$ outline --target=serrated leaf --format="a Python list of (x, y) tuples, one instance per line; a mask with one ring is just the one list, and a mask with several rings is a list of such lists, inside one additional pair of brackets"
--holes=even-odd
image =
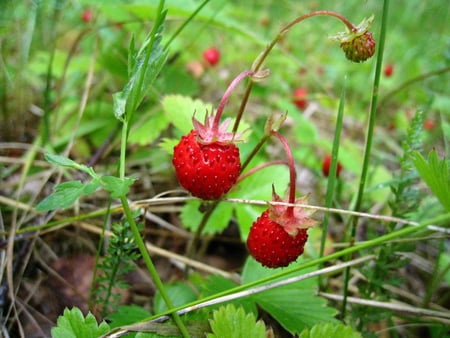
[(170, 122), (165, 115), (157, 111), (145, 119), (144, 123), (138, 123), (135, 128), (131, 131), (128, 139), (129, 143), (134, 144), (144, 145), (148, 145), (155, 141), (163, 130), (167, 128)]
[(418, 151), (413, 152), (413, 162), (420, 176), (440, 202), (446, 211), (450, 211), (450, 174), (448, 165), (446, 159), (439, 160), (436, 150), (432, 150), (428, 156), (428, 163)]
[[(259, 305), (273, 317), (287, 330), (293, 334), (299, 333), (305, 328), (310, 328), (319, 322), (327, 322), (338, 323), (334, 317), (338, 312), (334, 309), (327, 306), (325, 299), (316, 296), (316, 290), (317, 282), (315, 278), (311, 278), (305, 280), (284, 286), (268, 290), (251, 296), (256, 302)], [(249, 257), (244, 267), (242, 278), (243, 283), (247, 283), (270, 276), (280, 271), (279, 269), (271, 269), (263, 267), (251, 257)], [(291, 264), (290, 268), (300, 264), (302, 259)], [(282, 278), (288, 278), (294, 275), (290, 274)]]
[(81, 311), (81, 310), (75, 307), (71, 310), (66, 308), (64, 311), (63, 316), (58, 317), (57, 326), (51, 329), (51, 334), (53, 338), (96, 338), (108, 332), (110, 329), (108, 324), (104, 322), (98, 324), (94, 316), (89, 312), (85, 319)]
[(362, 338), (361, 334), (353, 330), (352, 326), (348, 326), (340, 323), (339, 324), (329, 323), (321, 323), (314, 325), (311, 329), (307, 329), (303, 330), (299, 337), (300, 338), (327, 338), (331, 337), (348, 338)]
[(256, 317), (251, 313), (246, 314), (242, 307), (236, 308), (231, 303), (226, 306), (223, 306), (214, 312), (213, 319), (210, 324), (213, 333), (207, 335), (208, 338), (246, 338), (250, 337), (255, 338), (265, 338), (266, 336), (264, 323), (261, 321), (256, 322)]
[[(206, 225), (203, 230), (202, 234), (214, 234), (222, 232), (229, 224), (230, 222), (233, 210), (233, 205), (229, 203), (220, 203), (214, 210), (208, 220)], [(204, 215), (199, 209), (203, 202), (198, 200), (193, 200), (186, 202), (182, 209), (181, 214), (181, 219), (183, 223), (183, 226), (193, 232), (197, 230), (200, 223)]]
[[(197, 299), (197, 296), (192, 288), (185, 284), (180, 282), (167, 285), (165, 287), (167, 293), (174, 306), (180, 306), (188, 303)], [(159, 313), (168, 309), (166, 304), (159, 292), (157, 292), (154, 298), (154, 309), (155, 313)]]
[(129, 192), (130, 186), (134, 183), (135, 179), (126, 177), (125, 178), (121, 178), (113, 176), (104, 176), (101, 178), (101, 182), (104, 189), (110, 192), (112, 197), (114, 198), (118, 198), (119, 197), (124, 196)]
[(87, 195), (95, 192), (100, 185), (99, 180), (95, 179), (89, 182), (84, 184), (78, 180), (74, 181), (70, 181), (64, 182), (55, 186), (55, 191), (50, 195), (42, 200), (36, 207), (36, 211), (47, 211), (59, 209), (64, 209), (72, 205), (79, 197), (83, 195)]
[(179, 95), (166, 95), (161, 102), (165, 113), (174, 126), (184, 134), (188, 133), (193, 129), (192, 118), (195, 114), (196, 119), (202, 122), (204, 119), (206, 112), (212, 113), (213, 105), (209, 103), (206, 103), (198, 99), (195, 100), (190, 97)]

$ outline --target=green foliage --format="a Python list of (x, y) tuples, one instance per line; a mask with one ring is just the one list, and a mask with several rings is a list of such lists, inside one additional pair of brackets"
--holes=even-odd
[[(166, 285), (165, 288), (171, 301), (174, 306), (180, 306), (188, 303), (197, 299), (197, 296), (193, 289), (186, 284), (181, 282), (177, 282), (172, 284)], [(154, 309), (155, 313), (159, 313), (164, 311), (168, 309), (166, 304), (163, 299), (160, 292), (156, 292), (154, 299)]]
[(36, 206), (36, 210), (41, 211), (47, 211), (66, 208), (70, 206), (83, 195), (88, 195), (93, 193), (100, 187), (110, 192), (112, 197), (117, 197), (124, 196), (128, 193), (130, 186), (134, 183), (135, 179), (133, 178), (120, 178), (112, 176), (100, 176), (95, 172), (93, 168), (79, 164), (68, 158), (63, 156), (46, 153), (45, 156), (48, 162), (60, 166), (79, 170), (88, 174), (92, 177), (92, 180), (86, 183), (82, 183), (81, 181), (67, 181), (55, 186), (55, 192), (45, 198)]
[(118, 303), (121, 299), (117, 288), (128, 288), (129, 286), (124, 280), (124, 276), (135, 269), (134, 261), (141, 258), (131, 230), (130, 226), (125, 219), (121, 223), (113, 224), (112, 228), (113, 236), (110, 237), (106, 255), (97, 266), (100, 272), (96, 278), (97, 287), (95, 290), (95, 302), (101, 304), (103, 314), (114, 311)]
[(418, 151), (413, 154), (413, 161), (415, 166), (421, 177), (442, 205), (446, 211), (450, 211), (450, 173), (447, 161), (446, 159), (439, 160), (436, 150), (432, 150), (428, 156), (428, 163)]
[(57, 326), (51, 329), (52, 338), (97, 338), (109, 331), (109, 325), (104, 322), (98, 324), (94, 316), (90, 312), (85, 318), (79, 308), (76, 307), (71, 310), (65, 308), (63, 315), (58, 317)]
[(348, 338), (362, 338), (361, 334), (353, 330), (351, 326), (349, 326), (342, 324), (324, 323), (320, 323), (315, 325), (310, 329), (304, 329), (299, 336), (299, 338), (327, 338), (331, 337)]
[[(335, 316), (337, 312), (336, 310), (327, 306), (325, 300), (316, 296), (317, 278), (306, 279), (306, 280), (273, 289), (262, 292), (251, 296), (254, 301), (274, 318), (287, 330), (293, 334), (299, 334), (305, 328), (310, 328), (319, 322), (324, 322), (337, 323)], [(243, 284), (272, 275), (280, 271), (277, 269), (269, 269), (262, 266), (252, 258), (249, 257), (244, 267), (242, 278)], [(292, 267), (300, 263), (292, 263)], [(284, 278), (293, 277), (289, 275)]]
[(244, 338), (248, 337), (261, 338), (266, 338), (264, 322), (258, 321), (257, 323), (255, 316), (251, 313), (247, 313), (240, 307), (236, 309), (231, 303), (226, 306), (221, 307), (213, 313), (213, 319), (210, 324), (213, 333), (207, 335), (208, 338)]

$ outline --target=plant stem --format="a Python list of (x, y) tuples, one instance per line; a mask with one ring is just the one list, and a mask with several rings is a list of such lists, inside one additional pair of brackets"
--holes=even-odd
[[(338, 155), (340, 142), (340, 138), (342, 129), (344, 112), (345, 101), (346, 87), (346, 77), (345, 79), (340, 100), (333, 143), (332, 152), (331, 157), (332, 155), (331, 166), (329, 172), (327, 186), (325, 205), (326, 208), (331, 208), (334, 195), (335, 184), (337, 180), (337, 171)], [(324, 218), (322, 224), (322, 233), (319, 258), (320, 256), (321, 258), (324, 254), (326, 238), (328, 231), (329, 217), (329, 213), (325, 213)], [(320, 289), (321, 280), (320, 277), (318, 281)]]
[[(128, 202), (125, 195), (120, 197), (120, 198), (126, 218), (129, 223), (135, 240), (143, 259), (150, 274), (152, 278), (164, 301), (169, 309), (173, 309), (173, 305), (160, 278), (158, 273), (146, 248), (138, 228), (135, 222)], [(173, 318), (181, 332), (184, 337), (189, 337), (189, 334), (184, 324), (179, 316), (176, 312), (173, 312)]]
[[(279, 40), (295, 25), (309, 18), (316, 16), (331, 16), (336, 18), (342, 21), (346, 26), (349, 30), (355, 31), (356, 27), (347, 19), (342, 15), (338, 13), (331, 11), (322, 10), (308, 13), (297, 18), (290, 22), (282, 28), (276, 36), (261, 54), (257, 58), (253, 64), (252, 69), (255, 73), (261, 68), (265, 60)], [(251, 91), (253, 87), (253, 80), (248, 84), (241, 103), (233, 128), (233, 132), (237, 131), (239, 124), (248, 101)]]
[[(282, 144), (286, 153), (289, 167), (290, 177), (289, 198), (288, 203), (295, 203), (296, 185), (296, 172), (293, 158), (291, 150), (287, 141), (279, 132), (272, 130), (271, 134), (278, 138)], [(294, 207), (290, 205), (287, 209), (288, 216), (293, 216)]]
[[(380, 33), (374, 80), (372, 91), (371, 103), (370, 108), (368, 126), (364, 152), (362, 170), (355, 205), (353, 210), (359, 211), (361, 207), (370, 161), (374, 130), (376, 121), (376, 116), (378, 95), (384, 48), (387, 26), (389, 4), (389, 0), (384, 0)], [(341, 315), (343, 319), (346, 313), (346, 299), (348, 292), (349, 275), (350, 273), (349, 269), (346, 268), (344, 278), (344, 298), (343, 298)], [(358, 217), (351, 217), (349, 221), (351, 225), (350, 238), (350, 246), (353, 245), (356, 232)], [(346, 259), (350, 259), (349, 255)]]

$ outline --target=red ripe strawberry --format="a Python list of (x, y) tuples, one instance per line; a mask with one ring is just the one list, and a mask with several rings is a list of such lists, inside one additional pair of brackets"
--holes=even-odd
[(384, 69), (384, 71), (383, 71), (385, 76), (388, 77), (392, 76), (394, 70), (394, 66), (391, 64), (387, 64)]
[(217, 127), (215, 127), (214, 116), (206, 116), (204, 125), (195, 119), (193, 119), (195, 130), (193, 130), (187, 135), (182, 137), (181, 141), (174, 147), (173, 164), (175, 168), (177, 177), (181, 185), (193, 195), (205, 200), (213, 200), (218, 199), (228, 192), (235, 183), (240, 173), (241, 166), (239, 154), (239, 150), (233, 142), (237, 135), (226, 132), (229, 124), (230, 120), (226, 120)]
[(219, 50), (218, 49), (214, 47), (210, 47), (203, 52), (203, 59), (211, 66), (215, 66), (220, 60), (221, 55)]
[[(247, 241), (247, 247), (251, 255), (264, 266), (271, 268), (276, 268), (288, 266), (292, 262), (296, 260), (304, 251), (304, 246), (308, 237), (307, 232), (307, 228), (315, 225), (316, 221), (308, 218), (311, 213), (300, 208), (296, 208), (279, 205), (271, 205), (251, 226), (249, 235)], [(282, 200), (273, 192), (273, 199), (278, 202)], [(296, 201), (298, 203), (303, 203), (307, 200), (303, 198)]]
[(81, 16), (82, 21), (83, 21), (87, 23), (91, 21), (92, 20), (92, 16), (93, 16), (92, 10), (88, 9), (84, 10)]
[(430, 119), (426, 119), (423, 124), (423, 128), (426, 130), (430, 131), (434, 129), (435, 127), (435, 123), (434, 121)]
[(308, 93), (308, 90), (304, 88), (298, 88), (294, 90), (293, 95), (293, 99), (292, 97), (293, 102), (299, 109), (304, 110), (308, 105), (307, 97)]
[[(328, 177), (331, 165), (331, 162), (332, 158), (330, 154), (327, 154), (322, 163), (322, 172), (324, 176)], [(342, 166), (340, 162), (338, 162), (337, 165), (336, 172), (336, 176), (339, 177), (342, 170)]]

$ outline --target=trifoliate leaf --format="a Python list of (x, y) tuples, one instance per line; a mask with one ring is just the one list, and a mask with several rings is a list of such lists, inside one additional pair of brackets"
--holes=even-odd
[(81, 310), (75, 307), (71, 310), (66, 308), (63, 315), (58, 318), (56, 327), (52, 328), (51, 332), (52, 338), (96, 338), (108, 332), (110, 329), (108, 323), (102, 322), (99, 326), (94, 316), (89, 312), (85, 319), (81, 311)]
[[(325, 299), (316, 296), (317, 279), (311, 278), (302, 281), (261, 292), (250, 297), (280, 323), (284, 328), (293, 334), (299, 333), (305, 328), (310, 328), (319, 322), (329, 322), (336, 323), (337, 321), (334, 317), (338, 312), (334, 309), (327, 306)], [(242, 278), (243, 283), (247, 283), (270, 276), (280, 271), (279, 269), (270, 269), (262, 266), (252, 258), (249, 257), (244, 267)], [(300, 258), (299, 261), (291, 264), (290, 268), (302, 263)], [(282, 278), (294, 277), (293, 273)], [(299, 272), (294, 273), (299, 275)]]
[(255, 316), (251, 313), (246, 314), (242, 307), (236, 308), (231, 303), (226, 306), (223, 306), (214, 312), (213, 319), (210, 323), (211, 327), (213, 333), (207, 335), (208, 338), (246, 338), (250, 337), (255, 338), (265, 338), (266, 336), (264, 323), (261, 321), (257, 322)]
[(450, 211), (450, 172), (446, 159), (439, 160), (436, 150), (432, 150), (428, 156), (428, 162), (424, 159), (422, 155), (417, 151), (413, 153), (413, 162), (420, 176), (430, 189), (442, 205), (446, 211)]
[(348, 338), (362, 338), (361, 334), (353, 330), (353, 328), (349, 326), (343, 324), (325, 323), (320, 323), (315, 325), (310, 329), (304, 329), (299, 336), (299, 338), (327, 338), (331, 337)]

